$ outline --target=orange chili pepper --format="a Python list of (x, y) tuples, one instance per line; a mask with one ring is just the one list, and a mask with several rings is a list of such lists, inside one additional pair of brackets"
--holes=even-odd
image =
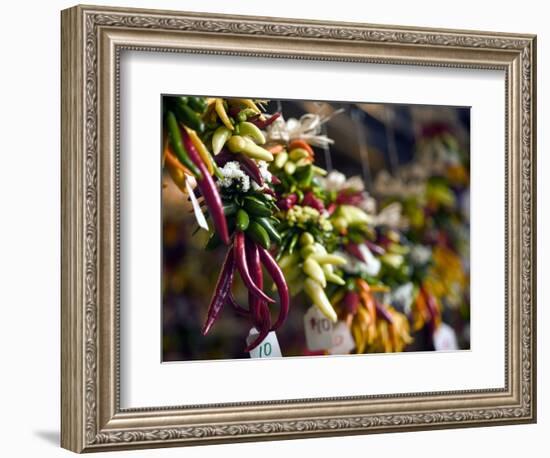
[(292, 141), (289, 145), (288, 150), (290, 151), (296, 148), (301, 148), (307, 151), (310, 156), (310, 158), (314, 158), (315, 154), (311, 146), (306, 142), (303, 140), (297, 139)]
[(274, 155), (284, 151), (285, 149), (285, 147), (281, 144), (274, 144), (276, 145), (272, 145), (265, 148), (266, 149)]
[(363, 279), (362, 278), (358, 278), (356, 281), (356, 284), (359, 288), (360, 289), (366, 293), (370, 293), (371, 291), (371, 289), (367, 282)]
[(169, 142), (166, 142), (163, 154), (163, 162), (167, 164), (170, 167), (181, 170), (184, 174), (193, 175), (177, 158), (171, 148)]

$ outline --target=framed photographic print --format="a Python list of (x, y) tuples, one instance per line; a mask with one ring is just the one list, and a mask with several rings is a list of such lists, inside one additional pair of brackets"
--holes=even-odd
[(525, 35), (83, 6), (62, 11), (62, 447), (78, 452), (533, 422), (536, 418), (535, 89), (536, 38)]

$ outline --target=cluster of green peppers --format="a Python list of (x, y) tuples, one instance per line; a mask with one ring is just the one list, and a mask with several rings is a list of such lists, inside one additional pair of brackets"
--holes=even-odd
[(224, 203), (224, 211), (231, 227), (244, 233), (261, 246), (266, 249), (270, 248), (272, 243), (279, 244), (282, 238), (276, 228), (280, 221), (273, 216), (276, 209), (275, 203), (269, 195), (259, 192), (253, 192), (245, 195), (232, 198), (231, 201)]

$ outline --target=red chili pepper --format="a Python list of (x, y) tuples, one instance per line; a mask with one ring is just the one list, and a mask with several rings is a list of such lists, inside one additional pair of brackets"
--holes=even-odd
[(357, 313), (359, 306), (360, 299), (358, 294), (356, 292), (352, 291), (348, 291), (345, 295), (343, 299), (347, 313), (354, 315)]
[(258, 346), (266, 338), (270, 331), (271, 325), (271, 319), (268, 307), (265, 303), (261, 303), (264, 305), (261, 308), (261, 324), (258, 335), (254, 341), (249, 344), (245, 349), (245, 352), (249, 352)]
[(338, 194), (336, 199), (336, 203), (341, 204), (353, 205), (358, 206), (364, 199), (364, 195), (360, 192), (351, 191), (345, 190)]
[(235, 158), (239, 163), (244, 172), (250, 176), (259, 186), (264, 186), (264, 180), (262, 176), (256, 161), (245, 155), (240, 153), (238, 154), (234, 154)]
[(386, 308), (381, 305), (378, 301), (375, 301), (376, 308), (377, 314), (387, 321), (388, 323), (393, 324), (393, 318)]
[(249, 122), (251, 122), (258, 127), (258, 128), (263, 129), (270, 125), (277, 119), (281, 116), (281, 112), (276, 112), (270, 117), (264, 120), (263, 121), (259, 119), (260, 115), (257, 115), (253, 117), (248, 119)]
[(276, 197), (277, 195), (273, 189), (267, 187), (261, 190), (264, 194), (268, 194), (272, 196), (272, 197)]
[(256, 285), (250, 275), (248, 268), (245, 247), (245, 242), (244, 233), (238, 231), (235, 235), (234, 245), (236, 264), (242, 279), (247, 289), (260, 299), (271, 303), (275, 302), (272, 298), (267, 295), (260, 289)]
[(202, 177), (197, 179), (197, 183), (207, 204), (208, 209), (220, 238), (226, 245), (229, 244), (229, 234), (221, 198), (211, 175), (209, 174), (206, 166), (202, 160), (185, 129), (181, 129), (184, 146), (191, 160), (201, 171)]
[(313, 208), (321, 212), (325, 209), (323, 202), (314, 195), (313, 192), (309, 191), (304, 195), (304, 197), (302, 201), (302, 205), (308, 206)]
[(232, 285), (233, 281), (235, 266), (235, 260), (233, 250), (229, 249), (227, 253), (220, 273), (216, 285), (213, 295), (210, 302), (207, 314), (207, 318), (202, 330), (203, 335), (207, 334), (219, 315), (222, 309)]
[[(263, 275), (258, 248), (255, 242), (245, 237), (245, 248), (247, 259), (247, 263), (251, 278), (257, 286), (258, 288), (263, 289)], [(248, 295), (249, 305), (254, 325), (258, 328), (261, 328), (262, 319), (261, 312), (262, 304), (260, 300), (249, 291)]]
[(220, 167), (222, 167), (228, 162), (235, 160), (235, 154), (230, 152), (227, 149), (223, 148), (222, 149), (218, 154), (214, 156), (214, 160), (216, 164)]
[(381, 255), (385, 254), (386, 250), (380, 246), (370, 241), (366, 240), (364, 242), (369, 249), (373, 254), (381, 256)]
[(214, 158), (215, 164), (222, 168), (227, 162), (234, 161), (238, 161), (240, 165), (244, 172), (248, 174), (259, 186), (263, 186), (264, 180), (261, 174), (256, 162), (254, 160), (243, 154), (237, 153), (232, 153), (226, 150), (227, 149), (222, 149)]
[(268, 250), (267, 250), (262, 247), (258, 247), (260, 258), (267, 271), (273, 280), (277, 288), (280, 302), (280, 310), (279, 315), (275, 323), (270, 329), (274, 331), (282, 325), (288, 316), (290, 304), (289, 291), (283, 272)]
[(347, 252), (351, 254), (358, 259), (363, 262), (367, 262), (360, 249), (358, 245), (353, 243), (347, 243), (344, 248)]
[(278, 208), (282, 210), (288, 210), (294, 206), (297, 202), (298, 198), (296, 194), (289, 194), (289, 195), (285, 197), (278, 200), (277, 203)]

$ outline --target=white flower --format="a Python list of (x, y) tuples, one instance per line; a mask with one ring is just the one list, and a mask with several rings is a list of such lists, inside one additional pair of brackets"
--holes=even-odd
[[(270, 183), (272, 179), (272, 174), (269, 172), (268, 167), (268, 163), (265, 161), (259, 160), (257, 163), (259, 171), (261, 176), (265, 182), (266, 183)], [(266, 187), (266, 184), (263, 186), (258, 185), (254, 180), (251, 180), (251, 186), (254, 191), (257, 191)]]
[(347, 263), (341, 267), (346, 272), (352, 274), (357, 274), (364, 273), (367, 275), (375, 277), (379, 273), (381, 266), (381, 261), (377, 258), (376, 258), (365, 244), (361, 244), (357, 246), (366, 261), (364, 262), (351, 255), (346, 252), (340, 251), (335, 251), (334, 253), (346, 259)]
[(412, 282), (408, 282), (401, 285), (392, 291), (390, 300), (392, 305), (396, 308), (403, 311), (407, 316), (411, 311), (411, 307), (413, 300), (414, 290), (414, 286)]
[(221, 187), (230, 187), (235, 183), (239, 184), (242, 191), (247, 192), (250, 188), (250, 178), (245, 172), (241, 170), (239, 162), (235, 161), (230, 161), (225, 164), (220, 170), (224, 178), (218, 181)]
[(346, 182), (346, 176), (342, 173), (338, 171), (332, 171), (324, 178), (320, 179), (324, 188), (328, 191), (338, 191), (343, 188)]
[(398, 202), (393, 202), (381, 210), (376, 217), (375, 221), (376, 225), (384, 225), (393, 228), (397, 228), (401, 227), (402, 219), (402, 205)]
[(364, 191), (365, 187), (364, 183), (361, 177), (359, 176), (353, 176), (346, 180), (345, 187), (347, 189), (352, 189), (353, 191), (360, 192)]
[(412, 249), (410, 254), (410, 258), (412, 263), (417, 266), (421, 266), (425, 264), (430, 260), (431, 256), (431, 250), (429, 247), (421, 245), (415, 245)]

